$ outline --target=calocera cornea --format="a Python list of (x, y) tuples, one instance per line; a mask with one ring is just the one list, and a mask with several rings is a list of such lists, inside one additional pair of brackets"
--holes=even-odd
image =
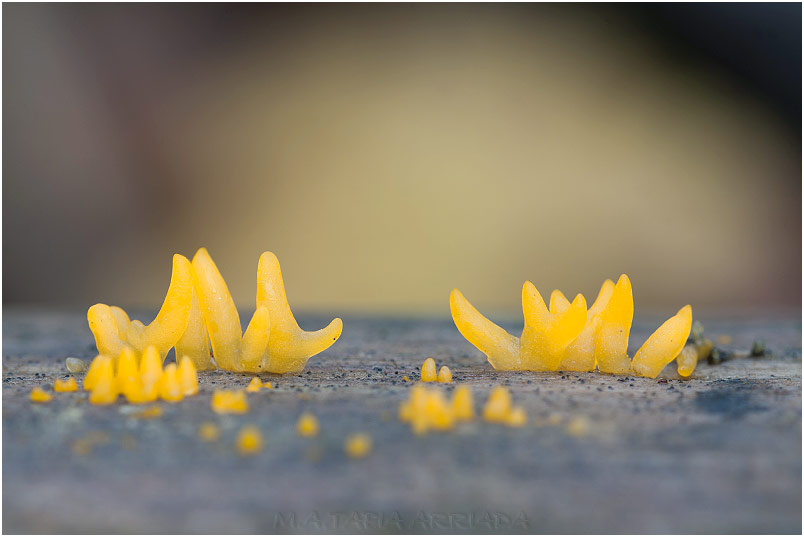
[(337, 317), (325, 328), (312, 332), (303, 331), (295, 320), (287, 300), (279, 262), (272, 252), (264, 252), (260, 257), (257, 274), (257, 308), (244, 334), (236, 307), (224, 280), (206, 249), (200, 248), (191, 262), (179, 254), (174, 255), (172, 277), (164, 303), (154, 321), (147, 326), (136, 320), (132, 321), (122, 308), (98, 303), (89, 308), (87, 318), (100, 355), (111, 356), (114, 361), (126, 349), (140, 354), (150, 347), (156, 348), (162, 362), (170, 349), (175, 347), (177, 356), (187, 357), (196, 370), (222, 369), (240, 372), (294, 373), (302, 371), (309, 358), (327, 349), (339, 338), (344, 323)]
[[(522, 293), (524, 328), (520, 338), (515, 337), (479, 313), (457, 289), (453, 290), (450, 297), (451, 313), (457, 328), (466, 339), (485, 354), (493, 368), (501, 370), (556, 371), (594, 371), (596, 367), (601, 373), (631, 373), (638, 376), (656, 378), (663, 368), (680, 354), (689, 335), (692, 321), (691, 306), (685, 306), (658, 328), (635, 354), (633, 360), (628, 357), (627, 350), (634, 309), (631, 284), (626, 274), (622, 274), (616, 285), (610, 280), (605, 281), (594, 304), (587, 310), (586, 301), (580, 293), (571, 303), (559, 290), (552, 293), (548, 307), (532, 282), (525, 282)], [(684, 373), (691, 374), (694, 364), (685, 359)]]

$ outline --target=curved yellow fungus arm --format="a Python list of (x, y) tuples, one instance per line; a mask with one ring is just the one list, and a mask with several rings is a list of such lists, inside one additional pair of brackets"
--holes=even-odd
[(215, 366), (211, 358), (208, 333), (202, 315), (199, 301), (197, 295), (193, 289), (190, 311), (186, 328), (182, 336), (175, 346), (177, 356), (187, 356), (192, 362), (196, 370), (214, 370)]
[(460, 333), (473, 345), (486, 355), (490, 364), (497, 370), (521, 370), (519, 338), (511, 335), (506, 331), (479, 313), (457, 289), (453, 289), (450, 296), (450, 307), (453, 320)]
[(288, 303), (278, 258), (271, 252), (264, 252), (260, 257), (257, 278), (257, 307), (266, 309), (270, 317), (270, 334), (265, 355), (262, 360), (260, 370), (275, 373), (289, 373), (302, 371), (309, 358), (329, 348), (341, 336), (343, 325), (341, 318), (336, 318), (326, 327), (317, 331), (308, 332), (301, 329), (295, 319)]
[(131, 348), (140, 353), (153, 344), (158, 350), (163, 359), (184, 333), (190, 312), (193, 285), (192, 268), (188, 260), (183, 256), (175, 254), (173, 258), (173, 267), (171, 281), (163, 304), (155, 319), (147, 327), (138, 321), (130, 321), (125, 311), (120, 308), (103, 304), (96, 304), (89, 308), (87, 316), (90, 329), (94, 335), (99, 353), (117, 357), (125, 348)]
[[(557, 369), (564, 371), (594, 371), (596, 365), (595, 356), (595, 340), (601, 324), (599, 316), (608, 303), (614, 290), (615, 285), (612, 281), (607, 279), (602, 286), (596, 300), (587, 312), (587, 321), (584, 328), (575, 340), (567, 347)], [(554, 300), (551, 295), (551, 306)], [(553, 293), (560, 293), (560, 290)]]
[(632, 364), (632, 370), (634, 374), (644, 377), (655, 378), (667, 364), (680, 354), (689, 336), (692, 322), (692, 307), (688, 305), (679, 310), (677, 314), (666, 321), (652, 334), (635, 355)]
[(234, 302), (224, 280), (206, 249), (201, 247), (194, 256), (192, 264), (196, 292), (202, 316), (210, 338), (216, 363), (220, 368), (232, 371), (258, 371), (261, 358), (268, 345), (270, 322), (267, 312), (259, 308), (253, 317), (244, 337), (241, 327), (240, 319)]
[(634, 309), (631, 284), (628, 276), (623, 273), (615, 286), (607, 305), (599, 315), (601, 322), (595, 341), (595, 356), (600, 373), (628, 373), (632, 366), (627, 354), (627, 350)]
[(526, 280), (522, 293), (522, 305), (525, 323), (520, 343), (520, 352), (522, 369), (536, 371), (555, 371), (567, 346), (580, 335), (587, 321), (586, 301), (580, 293), (565, 311), (553, 313), (549, 311), (535, 286)]

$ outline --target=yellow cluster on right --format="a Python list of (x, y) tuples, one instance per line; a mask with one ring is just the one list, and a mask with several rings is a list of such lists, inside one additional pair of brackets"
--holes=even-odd
[[(653, 333), (631, 359), (627, 351), (634, 310), (633, 297), (630, 280), (624, 273), (615, 285), (610, 279), (605, 281), (594, 304), (588, 308), (584, 297), (580, 293), (571, 303), (558, 289), (552, 293), (548, 307), (532, 282), (525, 282), (522, 292), (522, 306), (524, 317), (524, 328), (520, 338), (513, 336), (478, 312), (456, 288), (452, 291), (450, 299), (451, 312), (457, 328), (466, 339), (486, 355), (491, 365), (497, 370), (562, 371), (594, 371), (596, 367), (601, 373), (630, 373), (638, 376), (655, 378), (667, 364), (680, 355), (690, 333), (692, 321), (692, 311), (689, 305), (683, 307)], [(690, 361), (686, 361), (685, 373), (695, 366)]]
[(181, 359), (178, 366), (173, 362), (163, 369), (161, 356), (156, 346), (148, 346), (139, 360), (131, 348), (123, 348), (116, 361), (112, 356), (100, 355), (93, 360), (83, 380), (83, 389), (90, 392), (89, 400), (91, 404), (103, 405), (115, 403), (119, 395), (123, 395), (130, 404), (147, 403), (160, 399), (170, 402), (178, 402), (184, 398), (198, 393), (197, 373), (192, 361), (186, 356)]
[[(408, 399), (399, 406), (399, 420), (410, 423), (414, 434), (424, 434), (431, 430), (450, 430), (459, 422), (473, 420), (475, 416), (472, 391), (466, 386), (460, 386), (455, 389), (451, 401), (447, 400), (442, 391), (436, 388), (428, 388), (420, 384), (412, 388)], [(497, 386), (492, 391), (483, 409), (483, 417), (486, 421), (503, 423), (510, 426), (521, 426), (527, 424), (527, 416), (523, 408), (512, 406), (510, 393), (505, 387)]]

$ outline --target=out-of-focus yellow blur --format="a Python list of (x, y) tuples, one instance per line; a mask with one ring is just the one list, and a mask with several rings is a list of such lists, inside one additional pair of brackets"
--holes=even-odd
[(637, 308), (672, 313), (687, 302), (702, 310), (801, 304), (801, 220), (800, 147), (761, 104), (716, 72), (668, 63), (647, 37), (627, 25), (583, 15), (583, 10), (538, 9), (525, 15), (510, 6), (375, 9), (370, 20), (330, 6), (268, 16), (219, 42), (217, 32), (202, 33), (179, 63), (163, 59), (178, 42), (187, 49), (194, 25), (171, 11), (76, 9), (42, 6), (4, 6), (4, 290), (6, 302), (95, 303), (154, 306), (164, 297), (174, 251), (191, 256), (199, 246), (207, 246), (241, 308), (253, 308), (258, 254), (267, 249), (278, 254), (293, 309), (345, 313), (357, 311), (447, 314), (449, 290), (457, 286), (482, 312), (517, 312), (522, 284), (528, 278), (547, 295), (554, 287), (593, 300), (604, 278), (630, 275)]

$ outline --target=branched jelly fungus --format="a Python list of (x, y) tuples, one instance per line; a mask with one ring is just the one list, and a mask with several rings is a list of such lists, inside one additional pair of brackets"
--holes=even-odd
[(86, 365), (84, 361), (78, 358), (73, 357), (69, 357), (65, 359), (65, 365), (67, 369), (70, 373), (75, 373), (84, 372), (86, 369)]
[(452, 406), (453, 413), (457, 421), (458, 420), (468, 421), (474, 419), (474, 406), (472, 393), (468, 386), (458, 386), (453, 393)]
[(87, 316), (90, 329), (94, 335), (99, 353), (109, 355), (117, 358), (124, 348), (131, 348), (140, 353), (152, 345), (156, 347), (162, 360), (168, 351), (175, 346), (185, 331), (188, 322), (192, 301), (193, 282), (192, 267), (187, 259), (176, 253), (173, 257), (173, 268), (171, 280), (163, 305), (153, 322), (146, 326), (138, 321), (130, 321), (128, 315), (120, 308), (108, 306), (104, 304), (96, 304), (89, 308)]
[(486, 355), (491, 365), (497, 370), (570, 371), (594, 371), (595, 367), (602, 373), (632, 373), (639, 376), (655, 377), (665, 365), (678, 356), (689, 333), (689, 325), (686, 320), (691, 311), (688, 306), (668, 321), (649, 338), (632, 361), (627, 354), (628, 344), (634, 309), (632, 287), (627, 275), (622, 274), (616, 285), (608, 279), (604, 282), (595, 302), (587, 311), (584, 296), (578, 295), (571, 303), (558, 289), (551, 294), (549, 309), (534, 285), (527, 281), (523, 286), (522, 303), (525, 324), (521, 338), (514, 337), (479, 313), (456, 288), (450, 295), (451, 312), (457, 328), (466, 339)]
[(434, 382), (437, 380), (436, 365), (434, 360), (431, 356), (424, 361), (421, 370), (421, 382)]
[(185, 355), (180, 360), (177, 372), (181, 391), (184, 396), (191, 396), (197, 394), (199, 389), (196, 369), (193, 362), (190, 357)]
[(73, 392), (78, 390), (77, 382), (72, 376), (67, 379), (56, 379), (54, 383), (54, 392)]
[(246, 388), (246, 391), (252, 393), (259, 392), (262, 387), (262, 381), (257, 377), (253, 377), (250, 382)]
[(292, 373), (302, 371), (308, 359), (331, 346), (340, 336), (343, 322), (337, 317), (325, 328), (315, 332), (304, 332), (298, 325), (288, 304), (278, 260), (272, 252), (264, 252), (260, 257), (257, 274), (257, 309), (246, 331), (242, 333), (239, 317), (234, 303), (223, 278), (206, 250), (201, 247), (193, 258), (194, 286), (198, 299), (203, 319), (209, 334), (216, 363), (223, 369), (246, 372)]
[(159, 380), (159, 395), (161, 399), (170, 402), (177, 402), (183, 400), (183, 391), (179, 379), (177, 367), (175, 363), (170, 363), (165, 368), (161, 378)]
[(30, 398), (31, 402), (44, 403), (48, 402), (52, 400), (52, 395), (43, 390), (41, 387), (34, 387), (30, 393)]
[(177, 342), (175, 346), (176, 356), (188, 356), (197, 370), (213, 370), (216, 368), (211, 356), (209, 342), (209, 337), (206, 326), (203, 319), (200, 305), (197, 294), (193, 288), (191, 303), (187, 325), (183, 334)]
[(357, 433), (351, 435), (346, 438), (344, 446), (345, 451), (348, 456), (355, 459), (363, 458), (371, 452), (372, 448), (372, 441), (370, 436), (364, 433)]
[(686, 345), (682, 351), (676, 359), (677, 363), (677, 370), (679, 375), (684, 378), (688, 378), (692, 373), (697, 365), (698, 357), (698, 351), (694, 345)]
[(691, 307), (688, 305), (679, 310), (677, 314), (666, 321), (651, 335), (634, 356), (632, 364), (632, 370), (637, 375), (650, 378), (656, 378), (663, 368), (679, 355), (684, 347), (691, 329), (692, 317)]
[(453, 382), (452, 375), (450, 369), (446, 366), (442, 366), (438, 372), (437, 381), (440, 383), (449, 383)]
[(213, 394), (211, 401), (211, 407), (214, 412), (221, 414), (240, 414), (248, 412), (249, 408), (245, 391), (236, 391), (216, 390)]
[(260, 431), (254, 426), (249, 425), (241, 428), (236, 439), (236, 446), (239, 453), (243, 455), (252, 455), (262, 450), (263, 446), (263, 440)]
[(510, 392), (505, 388), (501, 386), (495, 386), (492, 390), (483, 409), (483, 417), (486, 421), (506, 423), (512, 408), (512, 404)]
[(198, 431), (198, 435), (201, 440), (205, 442), (213, 442), (219, 439), (220, 435), (220, 431), (217, 425), (208, 421), (201, 424)]
[(303, 437), (313, 437), (317, 435), (319, 431), (319, 423), (316, 417), (310, 413), (304, 412), (299, 418), (296, 428), (298, 434)]

